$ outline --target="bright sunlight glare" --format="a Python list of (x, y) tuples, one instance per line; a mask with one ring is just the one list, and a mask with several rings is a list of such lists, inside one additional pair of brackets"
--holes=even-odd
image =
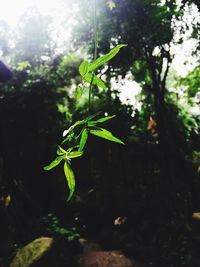
[(61, 1), (57, 0), (13, 0), (6, 0), (1, 3), (0, 14), (0, 18), (1, 20), (5, 20), (9, 25), (15, 27), (17, 24), (20, 18), (20, 16), (33, 7), (38, 9), (38, 11), (42, 14), (51, 14), (61, 8)]
[[(26, 13), (35, 9), (42, 15), (51, 17), (52, 21), (51, 30), (51, 36), (56, 43), (57, 45), (56, 51), (59, 53), (66, 49), (66, 41), (68, 44), (71, 34), (71, 26), (73, 23), (72, 14), (75, 10), (69, 7), (70, 0), (12, 0), (7, 0), (1, 3), (0, 14), (0, 21), (2, 20), (6, 22), (11, 28), (17, 29), (21, 18)], [(67, 21), (65, 20), (67, 16)]]

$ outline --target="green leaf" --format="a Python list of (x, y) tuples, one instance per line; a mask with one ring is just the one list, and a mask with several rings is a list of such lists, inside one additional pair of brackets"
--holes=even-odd
[(92, 121), (88, 122), (88, 126), (95, 126), (96, 124), (105, 122), (115, 117), (117, 115), (115, 115), (111, 116), (103, 117), (95, 121)]
[(87, 117), (83, 120), (84, 122), (85, 123), (89, 121), (94, 118), (100, 114), (100, 112), (98, 112), (96, 113), (91, 115)]
[(108, 53), (102, 56), (97, 59), (92, 63), (88, 66), (88, 71), (90, 71), (90, 72), (95, 70), (101, 66), (105, 63), (112, 59), (120, 50), (123, 47), (127, 46), (127, 44), (120, 44), (122, 45), (118, 45), (114, 48)]
[(74, 133), (72, 133), (66, 137), (62, 142), (62, 144), (68, 141), (72, 141), (73, 137), (74, 137)]
[(88, 130), (85, 128), (82, 133), (81, 136), (81, 138), (79, 146), (79, 151), (82, 151), (84, 148), (86, 144), (88, 137)]
[(111, 116), (103, 117), (97, 120), (98, 123), (102, 123), (107, 121), (115, 117), (117, 115), (113, 115)]
[(72, 132), (74, 129), (75, 128), (80, 125), (84, 123), (84, 120), (80, 120), (82, 121), (77, 121), (66, 130), (63, 132), (63, 136), (65, 136)]
[(113, 134), (105, 129), (101, 128), (96, 128), (98, 129), (93, 129), (89, 130), (90, 133), (101, 138), (107, 139), (107, 140), (121, 144), (125, 145), (124, 144), (124, 142), (112, 135)]
[(104, 82), (98, 77), (96, 75), (91, 73), (87, 73), (83, 78), (86, 82), (91, 83), (92, 81), (93, 85), (96, 85), (102, 88), (102, 89), (106, 89), (107, 88)]
[(83, 155), (83, 151), (73, 151), (71, 152), (66, 156), (71, 159), (72, 158), (74, 158), (79, 157)]
[(56, 153), (57, 153), (58, 156), (62, 156), (63, 154), (64, 153), (59, 150), (61, 149), (57, 149)]
[(97, 125), (97, 122), (95, 121), (89, 121), (87, 124), (88, 127), (93, 127)]
[(62, 161), (63, 157), (58, 157), (48, 165), (43, 168), (45, 170), (50, 170), (55, 167)]
[(78, 121), (76, 122), (66, 130), (63, 132), (63, 136), (67, 136), (66, 137), (62, 142), (62, 144), (68, 141), (71, 141), (75, 136), (75, 134), (73, 132), (74, 129), (78, 126), (85, 124), (89, 121), (94, 118), (98, 115), (99, 115), (100, 112), (98, 112), (96, 113), (91, 115), (87, 117), (83, 120)]
[(69, 194), (67, 201), (69, 201), (73, 195), (75, 188), (75, 178), (73, 170), (72, 170), (70, 165), (68, 161), (65, 161), (64, 166), (64, 171), (67, 181), (70, 193)]
[(88, 72), (89, 62), (88, 61), (84, 61), (80, 64), (79, 68), (79, 72), (81, 76), (85, 76)]
[(62, 148), (63, 147), (58, 146), (57, 153), (57, 155), (63, 155), (67, 153), (67, 151)]
[(74, 127), (72, 126), (71, 126), (66, 130), (64, 130), (63, 135), (63, 137), (67, 135), (72, 131)]

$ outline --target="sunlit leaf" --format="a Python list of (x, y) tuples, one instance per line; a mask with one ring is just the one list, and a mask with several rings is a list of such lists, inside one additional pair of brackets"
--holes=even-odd
[(71, 141), (73, 139), (74, 135), (74, 133), (72, 133), (66, 137), (62, 142), (62, 144), (68, 141)]
[(63, 135), (64, 138), (67, 134), (68, 136), (68, 134), (73, 128), (73, 126), (69, 126), (71, 127), (66, 130), (64, 130)]
[(68, 141), (71, 141), (75, 136), (74, 132), (73, 131), (76, 127), (87, 123), (89, 121), (94, 118), (98, 115), (99, 115), (100, 112), (98, 112), (96, 113), (91, 115), (87, 117), (83, 120), (78, 121), (76, 122), (72, 125), (66, 130), (64, 131), (65, 137), (67, 134), (67, 136), (62, 142), (62, 144)]
[(81, 121), (76, 121), (72, 126), (73, 129), (78, 126), (84, 124), (84, 120), (79, 120)]
[(58, 146), (57, 153), (58, 155), (62, 155), (67, 153), (67, 151), (62, 148), (63, 147)]
[(101, 118), (97, 120), (98, 123), (102, 123), (107, 121), (115, 117), (117, 115), (111, 115), (113, 116), (109, 116)]
[(96, 124), (105, 122), (115, 117), (117, 115), (112, 115), (114, 116), (109, 116), (101, 118), (95, 121), (90, 121), (88, 124), (88, 126), (95, 126)]
[(66, 156), (71, 159), (71, 158), (75, 158), (79, 157), (83, 155), (83, 151), (73, 151), (71, 152)]
[(90, 73), (88, 73), (82, 78), (89, 83), (93, 82), (91, 83), (94, 85), (96, 85), (102, 88), (102, 89), (106, 89), (107, 88), (104, 82), (98, 77), (94, 74)]
[(79, 67), (79, 73), (82, 75), (80, 76), (85, 76), (88, 72), (89, 62), (87, 61), (83, 61)]
[(60, 156), (64, 154), (64, 153), (59, 150), (61, 149), (57, 149), (56, 153), (57, 153), (58, 156)]
[(63, 157), (58, 157), (48, 165), (43, 168), (45, 170), (50, 170), (55, 167), (62, 161)]
[(100, 112), (98, 112), (96, 113), (91, 115), (87, 117), (83, 120), (84, 122), (85, 123), (89, 121), (94, 118), (100, 114)]
[(88, 70), (89, 72), (90, 70), (90, 72), (95, 70), (110, 60), (119, 52), (121, 48), (127, 46), (127, 44), (122, 44), (118, 45), (114, 48), (108, 53), (102, 56), (97, 59), (92, 63), (89, 65)]
[(82, 133), (81, 136), (80, 144), (79, 147), (79, 151), (82, 151), (84, 148), (86, 144), (88, 137), (88, 130), (85, 128)]
[(89, 121), (87, 124), (88, 127), (96, 126), (98, 123), (95, 121)]
[(107, 139), (107, 140), (121, 144), (125, 145), (124, 144), (124, 142), (117, 138), (118, 137), (113, 136), (111, 132), (110, 132), (105, 129), (101, 128), (96, 128), (98, 129), (93, 129), (89, 130), (90, 133), (101, 138)]
[(64, 166), (64, 171), (67, 181), (70, 193), (69, 194), (67, 201), (69, 201), (73, 195), (75, 188), (75, 178), (73, 170), (72, 170), (70, 165), (68, 161), (65, 161)]
[(84, 123), (84, 120), (80, 120), (82, 121), (77, 121), (66, 130), (63, 132), (63, 137), (67, 135), (73, 131), (74, 129), (75, 128), (80, 125)]

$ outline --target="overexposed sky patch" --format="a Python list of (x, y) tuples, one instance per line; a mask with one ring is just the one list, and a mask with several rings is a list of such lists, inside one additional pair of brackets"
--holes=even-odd
[(117, 80), (114, 77), (111, 79), (112, 89), (115, 90), (119, 91), (119, 97), (123, 104), (129, 104), (136, 108), (139, 108), (139, 104), (137, 98), (137, 96), (141, 91), (142, 90), (140, 85), (136, 82), (132, 80), (132, 76), (130, 71), (123, 80), (120, 76)]
[(178, 75), (182, 76), (186, 76), (187, 74), (188, 73), (194, 69), (194, 68), (198, 63), (198, 59), (197, 57), (192, 55), (192, 53), (197, 45), (198, 44), (197, 40), (191, 39), (187, 39), (189, 40), (186, 40), (181, 44), (176, 45), (172, 46), (171, 50), (174, 55), (174, 57), (171, 68), (172, 67), (175, 70)]
[(27, 10), (33, 8), (31, 7), (35, 7), (43, 14), (50, 14), (55, 13), (55, 11), (59, 9), (61, 10), (61, 1), (57, 0), (8, 0), (4, 0), (6, 1), (2, 1), (0, 9), (0, 18), (1, 20), (5, 20), (10, 26), (16, 26), (19, 20), (21, 15), (27, 11)]
[(68, 43), (68, 49), (70, 45), (71, 27), (73, 23), (73, 19), (72, 15), (74, 11), (73, 5), (70, 6), (66, 4), (71, 0), (6, 0), (1, 3), (0, 12), (0, 20), (4, 20), (13, 30), (17, 28), (20, 21), (21, 16), (31, 9), (35, 8), (42, 15), (47, 15), (52, 18), (51, 33), (51, 37), (57, 44), (56, 53), (62, 53), (62, 51), (66, 51), (66, 43)]

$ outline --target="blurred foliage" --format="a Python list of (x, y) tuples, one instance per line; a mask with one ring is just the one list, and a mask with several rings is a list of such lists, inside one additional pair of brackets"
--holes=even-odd
[(182, 78), (179, 79), (179, 86), (186, 86), (187, 88), (188, 98), (191, 98), (196, 96), (200, 91), (200, 66), (198, 66), (194, 68), (186, 77)]
[(46, 216), (42, 217), (42, 222), (43, 220), (44, 227), (46, 231), (46, 234), (51, 236), (55, 238), (59, 238), (60, 237), (65, 238), (69, 241), (72, 241), (78, 238), (80, 235), (76, 232), (72, 230), (66, 229), (65, 227), (61, 227), (59, 221), (58, 217), (50, 213)]
[[(168, 77), (169, 71), (174, 55), (171, 48), (177, 43), (181, 44), (184, 39), (184, 34), (187, 33), (189, 28), (191, 29), (191, 34), (198, 30), (195, 23), (189, 24), (183, 19), (186, 11), (192, 16), (192, 7), (187, 3), (179, 3), (176, 1), (162, 1), (156, 0), (148, 1), (145, 0), (141, 1), (114, 1), (115, 7), (110, 9), (107, 1), (101, 1), (98, 5), (98, 10), (97, 14), (98, 20), (98, 31), (99, 53), (104, 53), (105, 50), (121, 42), (128, 43), (127, 49), (121, 53), (118, 57), (110, 62), (105, 74), (108, 81), (112, 76), (121, 75), (124, 77), (130, 70), (134, 80), (139, 83), (144, 90), (143, 103), (142, 107), (139, 113), (142, 117), (145, 113), (148, 117), (153, 116), (157, 124), (158, 137), (158, 141), (164, 154), (175, 153), (183, 153), (181, 146), (178, 146), (175, 140), (178, 137), (173, 135), (173, 131), (170, 130), (168, 122), (174, 123), (173, 128), (176, 129), (175, 108), (170, 111), (171, 101), (173, 97), (169, 96), (166, 82)], [(75, 44), (88, 44), (92, 38), (92, 22), (91, 17), (93, 8), (88, 1), (84, 1), (84, 5), (77, 0), (80, 10), (79, 24), (76, 28), (75, 34)], [(183, 118), (182, 122), (187, 133), (197, 127), (196, 119), (183, 108), (182, 110), (179, 103), (179, 111), (182, 111), (176, 119)], [(146, 107), (151, 107), (149, 115), (144, 111)], [(172, 87), (170, 92), (173, 94), (173, 88)], [(165, 167), (162, 173), (166, 173)], [(149, 119), (146, 118), (146, 125)], [(145, 130), (145, 123), (142, 128)], [(178, 102), (174, 102), (175, 107)], [(88, 47), (92, 49), (92, 45)], [(163, 166), (167, 164), (163, 163)]]

